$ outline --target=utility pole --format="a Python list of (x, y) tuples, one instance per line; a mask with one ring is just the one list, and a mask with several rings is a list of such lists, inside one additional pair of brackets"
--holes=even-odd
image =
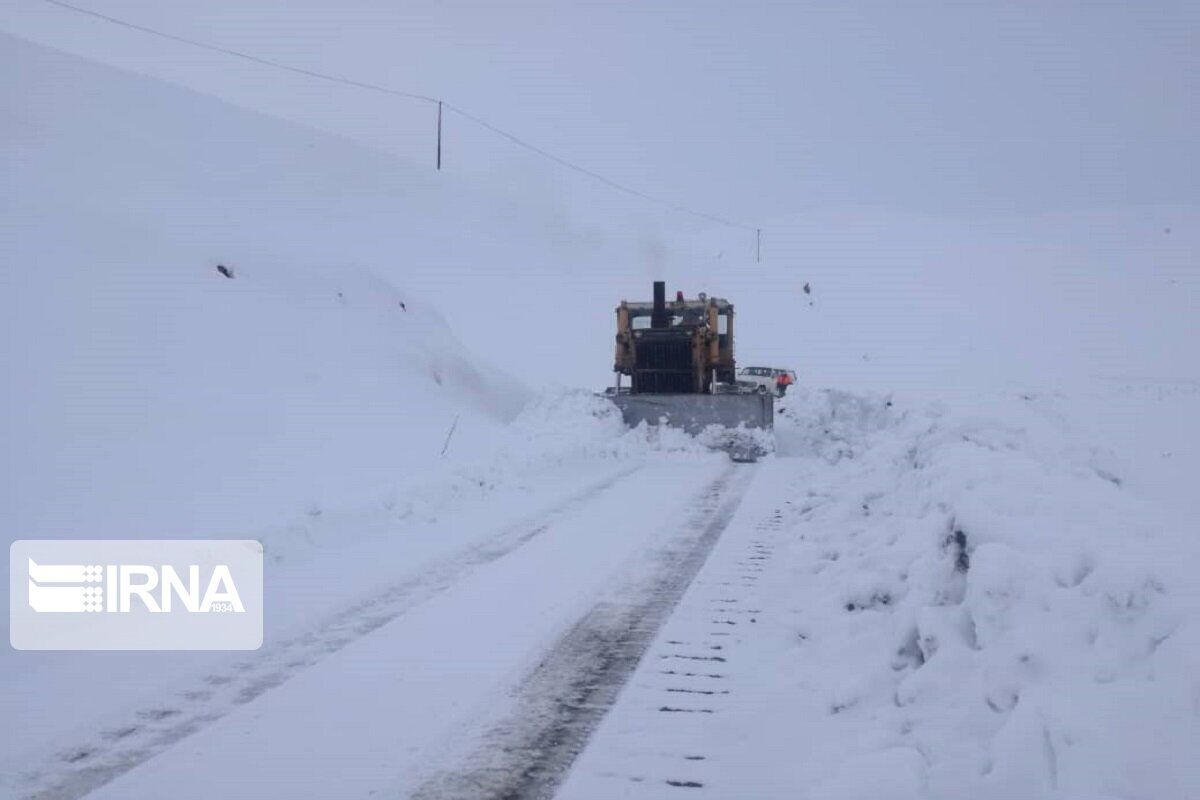
[(761, 263), (761, 228), (756, 228), (756, 263)]
[(443, 102), (439, 100), (437, 110), (437, 151), (436, 164), (437, 170), (441, 171), (442, 157), (442, 122)]

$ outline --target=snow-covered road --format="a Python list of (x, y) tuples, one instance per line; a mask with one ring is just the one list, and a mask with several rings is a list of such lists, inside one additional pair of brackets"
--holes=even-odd
[[(552, 787), (618, 690), (730, 518), (755, 469), (714, 457), (625, 461), (555, 503), (422, 568), (419, 572), (295, 636), (204, 677), (197, 686), (133, 714), (128, 723), (84, 739), (57, 763), (41, 770), (24, 794), (40, 798), (152, 796), (169, 784), (175, 797), (270, 798), (286, 783), (289, 798), (368, 797), (385, 790), (390, 795), (477, 796), (470, 783)], [(587, 698), (573, 705), (569, 697), (582, 690)], [(551, 739), (560, 752), (544, 758)]]
[(817, 502), (792, 500), (805, 495), (791, 470), (777, 459), (764, 462), (739, 511), (640, 663), (611, 714), (607, 716), (555, 796), (561, 800), (598, 800), (681, 797), (680, 789), (705, 789), (705, 797), (796, 797), (798, 784), (787, 768), (796, 742), (789, 736), (754, 729), (753, 716), (774, 703), (775, 684), (754, 679), (754, 664), (773, 661), (785, 612), (761, 586), (764, 576), (778, 575), (782, 559), (776, 558), (796, 521), (812, 511)]
[(641, 465), (626, 466), (597, 480), (587, 481), (575, 492), (444, 557), (432, 559), (415, 572), (405, 572), (405, 577), (294, 635), (223, 669), (217, 669), (177, 693), (178, 697), (138, 710), (100, 734), (65, 749), (60, 760), (67, 765), (51, 764), (34, 782), (46, 784), (31, 793), (38, 796), (68, 797), (79, 795), (105, 783), (285, 681), (448, 588), (468, 574), (509, 553), (547, 531), (560, 518), (595, 500), (614, 484), (637, 472)]
[(424, 800), (488, 797), (549, 798), (643, 657), (648, 646), (735, 515), (755, 468), (731, 464), (690, 503), (686, 515), (670, 520), (654, 546), (639, 557), (639, 563), (622, 575), (590, 610), (562, 636), (515, 692), (510, 713), (480, 736), (470, 736), (474, 749), (465, 759), (457, 759), (411, 794)]

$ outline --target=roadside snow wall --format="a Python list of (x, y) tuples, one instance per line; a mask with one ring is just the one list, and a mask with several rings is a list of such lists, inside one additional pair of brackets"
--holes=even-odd
[(806, 493), (792, 499), (791, 569), (786, 584), (775, 586), (781, 605), (792, 610), (787, 659), (762, 668), (786, 670), (787, 698), (777, 711), (793, 733), (801, 770), (797, 795), (818, 800), (841, 798), (1154, 798), (1200, 797), (1200, 596), (1194, 576), (1200, 553), (1197, 537), (1124, 490), (1108, 454), (1078, 444), (1049, 399), (1031, 395), (984, 398), (962, 408), (835, 392), (811, 392), (780, 425), (780, 451)]

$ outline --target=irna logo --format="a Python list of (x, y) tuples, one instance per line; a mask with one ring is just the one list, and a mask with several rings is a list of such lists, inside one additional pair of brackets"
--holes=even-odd
[(263, 563), (261, 543), (249, 540), (28, 540), (15, 542), (10, 549), (10, 641), (16, 649), (84, 650), (141, 649), (257, 649), (262, 643), (263, 599)]
[(202, 581), (201, 565), (187, 565), (185, 578), (171, 565), (150, 566), (137, 564), (105, 565), (64, 564), (39, 565), (31, 557), (28, 561), (28, 603), (38, 613), (130, 612), (137, 602), (151, 613), (168, 613), (177, 607), (191, 613), (225, 612), (245, 613), (244, 608), (228, 565), (218, 564), (208, 570), (208, 580)]

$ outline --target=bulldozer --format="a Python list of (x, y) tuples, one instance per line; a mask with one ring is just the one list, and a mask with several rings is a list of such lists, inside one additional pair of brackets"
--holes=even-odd
[[(690, 300), (677, 291), (675, 301), (667, 302), (665, 281), (654, 281), (652, 302), (621, 301), (616, 310), (615, 386), (607, 392), (630, 427), (644, 423), (681, 428), (694, 436), (714, 425), (729, 429), (772, 429), (774, 413), (774, 396), (738, 387), (734, 354), (734, 306), (726, 300), (701, 294)], [(621, 385), (627, 376), (628, 386)]]

